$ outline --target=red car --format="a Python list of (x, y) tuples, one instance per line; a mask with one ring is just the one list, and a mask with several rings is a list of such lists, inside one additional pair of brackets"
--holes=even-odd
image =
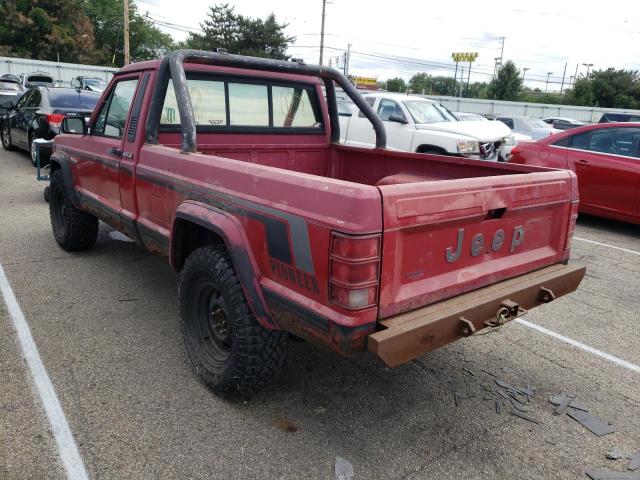
[(640, 123), (612, 123), (608, 124), (598, 124), (577, 128), (534, 142), (522, 142), (513, 148), (510, 162), (515, 163), (565, 169), (569, 169), (576, 173), (578, 178), (580, 199), (579, 212), (640, 224)]

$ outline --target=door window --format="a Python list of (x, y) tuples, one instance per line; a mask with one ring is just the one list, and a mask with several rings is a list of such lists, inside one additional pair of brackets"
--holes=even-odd
[(400, 116), (406, 120), (403, 112), (398, 103), (392, 100), (386, 99), (381, 99), (377, 112), (383, 121), (388, 121), (391, 115), (396, 115)]
[[(365, 100), (372, 108), (374, 104), (376, 99), (375, 97), (368, 96), (370, 97), (365, 97)], [(358, 117), (361, 118), (366, 118), (365, 114), (361, 111), (359, 111)]]
[(570, 142), (570, 147), (575, 149), (584, 150), (600, 153), (625, 156), (635, 158), (640, 158), (640, 128), (611, 128), (605, 129), (590, 131), (572, 136)]
[(513, 119), (509, 118), (502, 117), (498, 117), (497, 120), (503, 123), (508, 127), (513, 130), (515, 128)]
[(28, 108), (36, 108), (40, 106), (40, 102), (42, 97), (41, 93), (38, 89), (34, 89), (31, 94), (28, 100), (26, 101), (24, 106)]
[(92, 133), (96, 135), (105, 136), (116, 138), (122, 138), (125, 125), (128, 117), (128, 113), (137, 87), (138, 77), (117, 82), (111, 91), (96, 120)]

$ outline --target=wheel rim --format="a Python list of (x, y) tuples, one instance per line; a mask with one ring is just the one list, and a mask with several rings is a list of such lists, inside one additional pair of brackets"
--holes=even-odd
[(31, 159), (33, 164), (36, 165), (37, 155), (36, 146), (35, 142), (32, 141), (34, 140), (30, 140), (30, 149)]
[(201, 360), (215, 367), (220, 367), (227, 361), (232, 349), (232, 325), (229, 321), (230, 315), (224, 298), (210, 279), (200, 279), (193, 287), (189, 304), (192, 306), (189, 322), (191, 326), (190, 333), (197, 343), (202, 354)]
[(56, 225), (57, 230), (64, 232), (66, 228), (66, 209), (64, 199), (64, 192), (59, 188), (51, 188), (49, 191), (50, 198), (49, 199), (51, 207), (52, 207), (53, 219)]
[(2, 142), (4, 146), (8, 146), (10, 143), (9, 132), (7, 127), (5, 125), (2, 130)]

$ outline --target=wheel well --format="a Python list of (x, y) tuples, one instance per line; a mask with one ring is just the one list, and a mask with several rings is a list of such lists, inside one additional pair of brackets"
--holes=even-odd
[(199, 248), (210, 245), (225, 245), (224, 239), (218, 234), (211, 230), (187, 220), (178, 218), (180, 219), (176, 219), (173, 234), (173, 243), (172, 251), (173, 265), (176, 270), (181, 270), (185, 261), (192, 252)]
[(446, 155), (448, 152), (444, 149), (441, 147), (433, 145), (426, 144), (422, 144), (416, 149), (416, 153), (438, 152), (440, 154)]

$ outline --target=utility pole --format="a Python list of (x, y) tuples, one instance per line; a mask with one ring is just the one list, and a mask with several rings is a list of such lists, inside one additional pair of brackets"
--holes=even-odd
[(523, 67), (522, 82), (524, 87), (524, 84), (526, 72), (531, 68), (527, 67)]
[(463, 86), (464, 80), (463, 82), (464, 76), (464, 66), (462, 66), (461, 69), (461, 79), (459, 89), (459, 97), (462, 98), (462, 92)]
[(128, 65), (130, 63), (129, 40), (129, 7), (128, 0), (123, 0), (124, 10), (124, 65)]
[(561, 87), (560, 91), (560, 95), (562, 95), (564, 87), (566, 73), (567, 67), (567, 62), (565, 62), (564, 70), (563, 74)]
[(320, 46), (319, 61), (319, 65), (323, 65), (323, 60), (324, 40), (325, 22), (325, 18), (326, 0), (322, 0), (322, 10), (321, 29)]
[(589, 77), (590, 69), (594, 64), (592, 63), (582, 63), (582, 65), (587, 67), (587, 71), (586, 75), (587, 79)]
[(499, 72), (499, 68), (501, 65), (501, 57), (495, 57), (494, 60), (495, 61), (494, 68), (494, 78), (497, 77), (497, 76)]
[(502, 45), (501, 45), (500, 64), (500, 68), (502, 67), (503, 63), (503, 59), (505, 40), (506, 36), (502, 36), (501, 39)]
[(575, 72), (573, 79), (574, 77), (573, 86), (575, 90), (575, 83), (578, 77), (579, 62), (578, 64), (577, 62)]
[(348, 76), (349, 73), (350, 55), (352, 43), (348, 43), (348, 47), (346, 53), (345, 51), (344, 71), (344, 76)]
[(550, 75), (554, 72), (548, 72), (547, 75), (546, 83), (545, 88), (545, 94), (548, 90), (548, 86), (549, 80)]

